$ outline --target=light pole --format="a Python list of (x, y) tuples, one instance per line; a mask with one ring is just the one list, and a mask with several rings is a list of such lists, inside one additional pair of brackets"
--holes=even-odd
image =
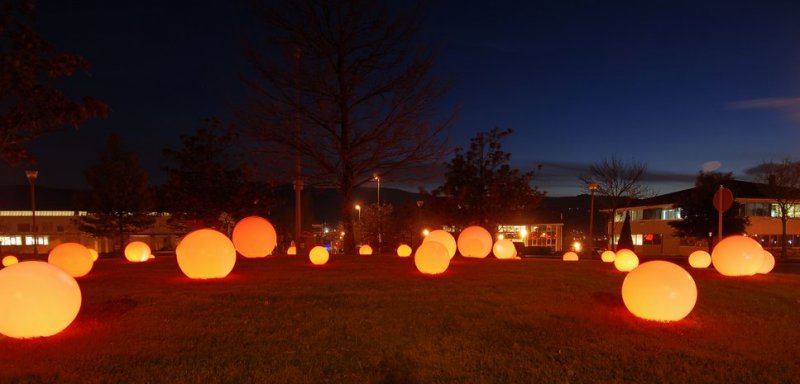
[(360, 224), (361, 216), (361, 206), (358, 204), (356, 204), (355, 207), (358, 213), (358, 221)]
[(31, 200), (32, 218), (32, 228), (31, 228), (33, 236), (33, 252), (34, 258), (38, 258), (37, 237), (36, 217), (35, 198), (35, 183), (38, 176), (38, 170), (26, 170), (25, 173), (30, 185)]
[(378, 222), (378, 254), (382, 254), (382, 216), (380, 200), (380, 178), (376, 172), (373, 176), (373, 180), (377, 182), (377, 188)]
[(590, 212), (589, 237), (589, 259), (593, 256), (594, 241), (593, 234), (593, 227), (594, 205), (594, 196), (595, 192), (598, 188), (598, 184), (593, 182), (588, 183), (588, 188), (590, 192)]

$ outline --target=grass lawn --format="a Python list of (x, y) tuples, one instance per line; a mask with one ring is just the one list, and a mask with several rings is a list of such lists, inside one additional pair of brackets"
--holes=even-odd
[(711, 270), (690, 270), (698, 286), (698, 303), (692, 313), (680, 323), (654, 323), (635, 318), (624, 308), (619, 291), (625, 275), (598, 261), (565, 262), (548, 259), (502, 260), (454, 260), (446, 274), (432, 278), (417, 273), (412, 260), (386, 256), (338, 256), (325, 266), (313, 267), (304, 259), (286, 256), (267, 259), (239, 259), (230, 277), (217, 281), (192, 281), (181, 274), (174, 257), (160, 257), (150, 263), (132, 264), (117, 260), (100, 260), (88, 276), (78, 280), (83, 292), (83, 306), (77, 320), (63, 332), (47, 339), (17, 340), (0, 336), (0, 382), (29, 382), (212, 383), (221, 382), (302, 383), (345, 382), (397, 383), (672, 382), (679, 383), (736, 382), (779, 383), (800, 382), (800, 264), (783, 264), (770, 275), (728, 279)]

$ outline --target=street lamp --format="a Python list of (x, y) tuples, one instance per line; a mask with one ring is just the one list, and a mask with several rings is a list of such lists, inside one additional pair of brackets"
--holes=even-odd
[(360, 224), (361, 216), (361, 206), (358, 204), (356, 204), (355, 207), (358, 213), (358, 220)]
[(594, 196), (595, 192), (598, 188), (598, 184), (593, 182), (588, 183), (588, 188), (590, 192), (590, 212), (589, 237), (589, 256), (591, 259), (592, 255), (594, 246), (593, 229), (594, 203)]
[(377, 194), (378, 216), (378, 253), (382, 255), (382, 216), (380, 200), (380, 178), (376, 172), (373, 176), (373, 180), (377, 182)]
[(33, 250), (34, 258), (38, 258), (37, 239), (36, 214), (35, 201), (35, 183), (38, 176), (38, 170), (26, 170), (25, 173), (30, 185), (31, 200), (32, 216), (32, 223), (33, 245)]

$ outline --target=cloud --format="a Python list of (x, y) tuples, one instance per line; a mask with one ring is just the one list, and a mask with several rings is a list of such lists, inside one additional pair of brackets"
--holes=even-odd
[(730, 103), (728, 106), (733, 109), (760, 110), (777, 110), (782, 112), (788, 116), (792, 120), (796, 122), (800, 122), (800, 97), (791, 97), (787, 98), (769, 98), (745, 100)]

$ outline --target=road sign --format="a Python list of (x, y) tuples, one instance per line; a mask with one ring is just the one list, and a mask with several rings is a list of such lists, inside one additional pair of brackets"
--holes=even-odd
[(727, 210), (731, 207), (734, 200), (733, 195), (730, 189), (725, 188), (724, 186), (720, 186), (719, 190), (715, 194), (713, 198), (713, 204), (716, 210), (723, 212)]

